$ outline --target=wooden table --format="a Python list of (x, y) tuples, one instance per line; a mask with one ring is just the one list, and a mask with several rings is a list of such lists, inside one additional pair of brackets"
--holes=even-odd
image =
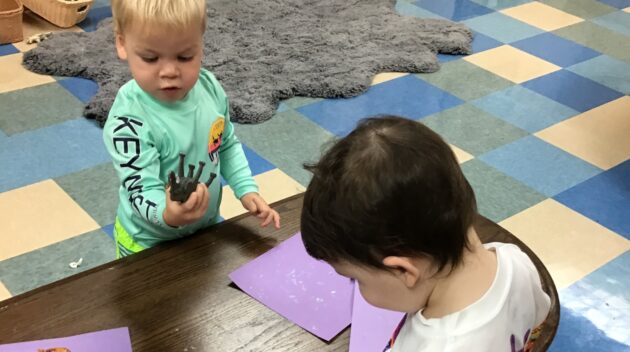
[[(349, 328), (328, 344), (291, 323), (232, 286), (228, 274), (243, 264), (260, 255), (298, 231), (303, 195), (298, 195), (273, 204), (282, 216), (282, 230), (261, 229), (257, 218), (246, 216), (238, 217), (185, 239), (174, 241), (101, 266), (15, 297), (0, 303), (0, 343), (6, 343), (66, 336), (125, 326), (129, 326), (134, 352), (151, 351), (348, 351)], [(547, 271), (534, 255), (533, 260), (541, 272), (546, 289), (556, 303), (548, 320), (550, 324), (541, 338), (537, 350), (543, 350), (553, 337), (559, 316), (556, 290)], [(497, 225), (480, 216), (476, 225), (483, 241), (499, 241), (516, 243), (533, 255), (519, 240)]]

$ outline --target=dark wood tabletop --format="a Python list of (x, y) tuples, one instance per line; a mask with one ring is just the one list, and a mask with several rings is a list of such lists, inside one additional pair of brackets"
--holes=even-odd
[[(302, 204), (302, 195), (297, 195), (272, 205), (282, 216), (282, 229), (259, 228), (259, 219), (246, 215), (229, 220), (192, 236), (155, 247), (132, 256), (111, 262), (76, 275), (0, 302), (0, 344), (68, 336), (120, 327), (129, 327), (134, 352), (155, 351), (348, 351), (349, 329), (345, 330), (329, 344), (301, 329), (240, 291), (231, 284), (228, 274), (297, 232)], [(475, 226), (484, 242), (495, 241), (516, 243), (530, 255), (539, 269), (546, 290), (557, 304), (557, 294), (548, 272), (531, 251), (515, 237), (489, 220), (479, 217)], [(539, 341), (537, 350), (544, 350), (553, 337), (559, 317), (559, 310), (556, 303), (548, 319), (549, 324)]]

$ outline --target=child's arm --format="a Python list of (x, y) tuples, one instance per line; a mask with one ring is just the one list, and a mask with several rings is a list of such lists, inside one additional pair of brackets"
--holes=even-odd
[(229, 119), (229, 115), (226, 113), (222, 143), (219, 152), (219, 160), (221, 160), (221, 174), (228, 183), (234, 192), (236, 197), (240, 200), (245, 194), (252, 193), (256, 193), (260, 190), (252, 176), (250, 167), (244, 153), (241, 143), (234, 133), (234, 128)]
[[(121, 182), (122, 192), (120, 201), (129, 203), (124, 208), (136, 213), (134, 217), (166, 229), (191, 223), (202, 217), (207, 209), (208, 198), (206, 185), (200, 185), (185, 203), (171, 201), (166, 189), (164, 181), (160, 179), (160, 161), (156, 138), (146, 123), (141, 118), (130, 116), (120, 116), (116, 114), (111, 114), (104, 129), (103, 137), (105, 145), (113, 161), (114, 167)], [(130, 218), (135, 214), (125, 214)]]
[(202, 69), (201, 76), (216, 103), (224, 118), (224, 125), (222, 137), (222, 143), (219, 149), (219, 158), (221, 161), (221, 174), (233, 190), (236, 197), (241, 200), (242, 205), (251, 213), (262, 219), (262, 226), (266, 226), (273, 222), (278, 229), (280, 225), (279, 215), (275, 210), (271, 209), (264, 199), (258, 193), (258, 186), (253, 178), (241, 144), (234, 132), (234, 127), (230, 120), (229, 107), (229, 102), (226, 94), (218, 81), (213, 74), (206, 70)]
[(219, 151), (221, 163), (221, 173), (233, 190), (237, 198), (240, 199), (244, 207), (251, 213), (262, 219), (261, 226), (266, 226), (273, 222), (276, 228), (280, 228), (280, 219), (279, 215), (275, 210), (271, 209), (264, 199), (258, 193), (258, 187), (253, 178), (241, 144), (235, 134), (233, 125), (229, 120), (229, 115), (227, 111), (223, 139), (223, 143)]

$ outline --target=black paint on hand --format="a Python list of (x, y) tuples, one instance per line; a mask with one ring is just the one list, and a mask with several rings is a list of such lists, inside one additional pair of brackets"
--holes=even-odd
[[(188, 175), (184, 177), (184, 166), (185, 154), (179, 153), (179, 159), (178, 172), (177, 177), (173, 170), (169, 174), (170, 197), (174, 201), (185, 202), (196, 189), (203, 169), (205, 165), (201, 160), (193, 178), (195, 167), (192, 163), (188, 165)], [(205, 184), (209, 187), (217, 175), (215, 173), (211, 173), (209, 179)]]

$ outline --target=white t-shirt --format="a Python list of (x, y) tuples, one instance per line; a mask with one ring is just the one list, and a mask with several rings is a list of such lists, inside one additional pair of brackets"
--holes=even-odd
[(491, 287), (479, 300), (460, 311), (440, 318), (428, 319), (422, 316), (422, 311), (407, 317), (404, 324), (395, 338), (391, 352), (453, 352), (457, 351), (494, 352), (517, 352), (523, 350), (534, 328), (543, 322), (547, 315), (550, 307), (550, 300), (547, 294), (542, 290), (539, 275), (534, 265), (526, 254), (513, 244), (489, 243), (484, 246), (489, 249), (495, 248), (497, 259), (497, 272)]

